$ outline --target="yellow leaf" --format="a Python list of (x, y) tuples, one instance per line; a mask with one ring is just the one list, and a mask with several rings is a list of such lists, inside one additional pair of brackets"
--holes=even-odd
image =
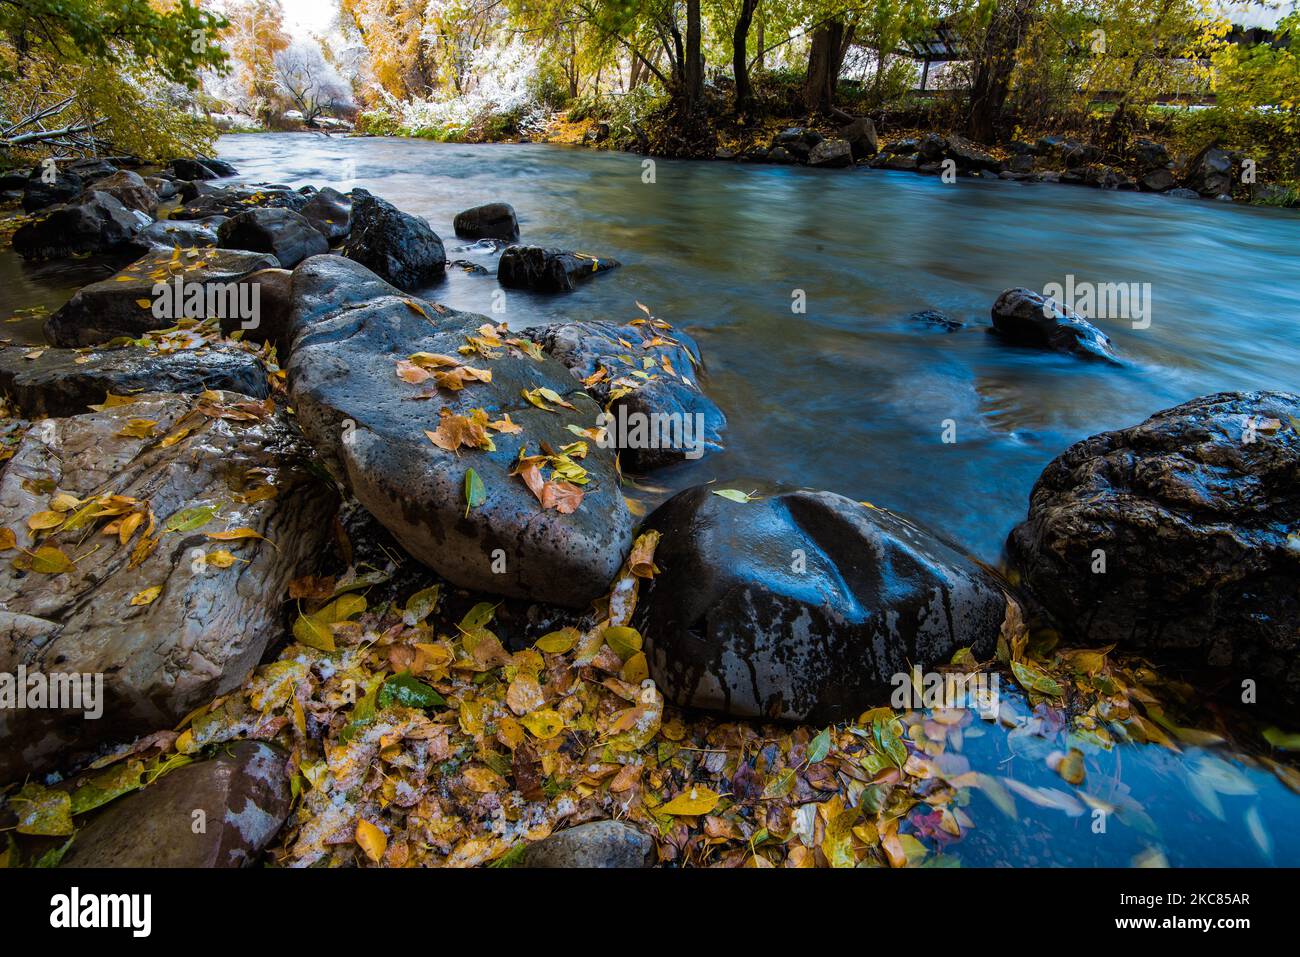
[(73, 570), (75, 564), (59, 549), (52, 546), (44, 546), (31, 553), (30, 564), (32, 571), (43, 574), (60, 574)]
[(250, 528), (242, 527), (215, 533), (209, 533), (205, 536), (209, 539), (220, 541), (231, 541), (247, 539), (263, 539), (269, 541), (261, 534)]
[(0, 551), (6, 551), (16, 548), (16, 537), (14, 532), (10, 529), (6, 527), (0, 527)]
[(692, 787), (688, 791), (684, 791), (659, 809), (662, 813), (677, 815), (698, 815), (710, 813), (716, 806), (720, 799), (720, 795), (711, 789), (702, 787)]
[(536, 642), (535, 647), (544, 652), (559, 654), (569, 651), (577, 642), (580, 636), (579, 631), (573, 627), (566, 627), (543, 636)]
[(231, 567), (237, 559), (232, 553), (227, 550), (221, 549), (208, 554), (205, 559), (205, 564), (210, 565), (219, 569), (225, 569)]
[(361, 818), (358, 822), (355, 833), (355, 840), (370, 860), (375, 863), (379, 863), (382, 858), (387, 846), (387, 836), (379, 827)]
[(129, 603), (133, 606), (138, 606), (151, 604), (160, 594), (162, 590), (162, 586), (152, 586), (143, 590), (134, 596)]
[(53, 511), (41, 511), (29, 517), (27, 524), (30, 529), (34, 531), (48, 529), (57, 527), (65, 522), (65, 516)]
[(564, 723), (562, 717), (555, 711), (551, 709), (541, 709), (519, 719), (526, 729), (539, 739), (548, 739), (556, 736), (564, 729)]

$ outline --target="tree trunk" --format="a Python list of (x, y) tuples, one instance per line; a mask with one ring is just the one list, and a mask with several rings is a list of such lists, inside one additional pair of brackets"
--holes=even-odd
[(733, 66), (735, 78), (735, 114), (739, 117), (745, 117), (754, 111), (754, 97), (749, 75), (747, 57), (747, 40), (754, 13), (760, 0), (742, 0), (740, 12), (733, 35)]
[(825, 23), (814, 30), (809, 56), (809, 62), (804, 93), (805, 105), (810, 115), (822, 114), (835, 115), (834, 100), (835, 90), (841, 67), (853, 34), (852, 30), (847, 31), (842, 21), (833, 20)]
[(703, 95), (703, 69), (700, 0), (687, 0), (686, 8), (687, 14), (684, 74), (686, 102), (691, 109), (699, 103)]
[(982, 54), (979, 58), (970, 96), (971, 101), (967, 132), (970, 137), (978, 142), (991, 143), (996, 139), (996, 123), (1004, 106), (1015, 65), (1017, 51), (1033, 13), (1034, 0), (1000, 0), (994, 11), (986, 35)]

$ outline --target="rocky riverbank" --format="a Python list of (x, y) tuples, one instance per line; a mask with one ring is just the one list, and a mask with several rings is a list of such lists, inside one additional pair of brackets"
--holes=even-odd
[[(1044, 472), (1001, 572), (976, 563), (938, 529), (837, 494), (736, 477), (685, 490), (645, 517), (625, 497), (630, 479), (724, 446), (727, 416), (709, 397), (705, 357), (689, 335), (653, 314), (514, 329), (419, 296), (447, 270), (449, 246), (426, 222), (363, 190), (235, 184), (221, 162), (198, 157), (142, 174), (97, 163), (24, 180), (14, 248), (26, 257), (120, 256), (118, 273), (81, 290), (46, 321), (47, 348), (0, 349), (0, 389), (11, 414), (0, 433), (0, 674), (88, 676), (82, 697), (0, 709), (0, 824), (20, 836), (4, 853), (12, 863), (237, 865), (252, 862), (408, 865), (718, 863), (735, 866), (921, 864), (970, 833), (969, 794), (1083, 808), (1103, 799), (1080, 749), (1122, 741), (1206, 746), (1224, 735), (1181, 724), (1187, 701), (1129, 653), (1208, 669), (1216, 688), (1251, 682), (1266, 710), (1285, 717), (1299, 696), (1296, 600), (1300, 398), (1273, 392), (1208, 396), (1070, 448)], [(456, 216), (458, 239), (499, 249), (497, 273), (479, 280), (558, 296), (584, 282), (617, 282), (616, 260), (528, 243), (510, 205), (496, 202)], [(1029, 290), (1010, 289), (992, 303), (992, 332), (1005, 346), (1122, 364), (1103, 332)], [(1057, 744), (1039, 762), (1050, 782), (1004, 784), (972, 769), (960, 749), (982, 729), (1026, 729)], [(966, 172), (990, 172), (964, 143), (878, 153), (862, 125), (843, 147), (790, 130), (771, 148), (816, 165), (847, 165), (873, 156), (963, 158)], [(1021, 690), (991, 697), (983, 681), (947, 700), (897, 705), (898, 675), (997, 675)], [(183, 805), (224, 823), (197, 836), (174, 816)], [(1261, 752), (1256, 765), (1300, 790), (1295, 768)]]

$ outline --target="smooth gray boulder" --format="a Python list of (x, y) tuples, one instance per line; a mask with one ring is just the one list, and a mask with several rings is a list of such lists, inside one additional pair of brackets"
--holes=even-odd
[(259, 323), (260, 291), (246, 281), (251, 273), (280, 265), (271, 254), (213, 248), (181, 250), (158, 247), (115, 275), (83, 288), (44, 322), (46, 340), (61, 347), (79, 347), (101, 344), (122, 336), (136, 338), (145, 332), (173, 327), (180, 318), (238, 318), (249, 324)]
[[(171, 726), (195, 707), (239, 686), (259, 661), (269, 642), (285, 635), (282, 607), (289, 581), (309, 567), (326, 543), (335, 496), (294, 454), (294, 439), (282, 413), (267, 413), (261, 403), (230, 392), (190, 396), (152, 393), (98, 412), (32, 423), (0, 477), (0, 525), (13, 531), (22, 550), (0, 561), (0, 672), (103, 676), (102, 716), (89, 719), (86, 708), (0, 709), (0, 782), (74, 765), (94, 754), (96, 747)], [(64, 524), (32, 535), (30, 518), (66, 507)], [(268, 539), (212, 540), (208, 534), (248, 528)], [(110, 522), (125, 523), (132, 511), (144, 515), (132, 529), (103, 535)], [(253, 493), (270, 482), (276, 494)], [(241, 560), (219, 561), (223, 549)], [(38, 549), (58, 549), (64, 559)]]
[(405, 213), (386, 201), (359, 187), (352, 191), (353, 196), (351, 230), (345, 249), (345, 255), (401, 290), (410, 291), (432, 284), (444, 275), (446, 259), (445, 250), (441, 240), (424, 219)]
[[(899, 515), (831, 493), (738, 479), (686, 489), (655, 510), (642, 527), (662, 534), (653, 559), (660, 572), (643, 584), (633, 623), (643, 635), (652, 677), (666, 697), (676, 703), (735, 716), (822, 722), (844, 720), (888, 701), (897, 675), (946, 664), (958, 649), (970, 646), (978, 659), (990, 658), (1009, 604), (1001, 583), (954, 547)], [(744, 494), (754, 499), (740, 502), (724, 496)]]
[(504, 250), (498, 263), (498, 281), (504, 287), (526, 289), (538, 292), (568, 292), (574, 290), (578, 282), (621, 265), (620, 261), (607, 257), (602, 258), (580, 253), (537, 246), (511, 245)]
[[(239, 740), (220, 746), (213, 757), (172, 770), (145, 788), (112, 802), (80, 829), (60, 866), (66, 868), (226, 868), (250, 866), (286, 821), (292, 802), (287, 754), (279, 747), (258, 741)], [(202, 812), (203, 828), (195, 828), (197, 812)]]
[(343, 239), (350, 233), (352, 197), (327, 186), (313, 193), (300, 211), (301, 215), (331, 244)]
[[(402, 294), (360, 265), (333, 255), (304, 261), (293, 274), (292, 348), (287, 367), (291, 398), (300, 426), (330, 469), (412, 555), (461, 588), (579, 608), (605, 592), (631, 546), (631, 522), (614, 468), (613, 454), (592, 444), (580, 463), (588, 480), (576, 510), (545, 509), (514, 469), (521, 448), (538, 455), (544, 444), (557, 451), (580, 439), (566, 427), (593, 428), (599, 408), (555, 359), (529, 357), (522, 348), (501, 344), (493, 357), (458, 352), (491, 323), (482, 316), (455, 312)], [(414, 384), (398, 377), (398, 362), (416, 353), (438, 354), (491, 374), (491, 382), (469, 381), (458, 391), (439, 387), (434, 379)], [(452, 451), (436, 446), (426, 433), (441, 429), (443, 412), (467, 418), (477, 408), (487, 421), (500, 422), (506, 415), (522, 432), (486, 429), (495, 451), (463, 445)], [(522, 394), (548, 388), (576, 408), (543, 402), (554, 411), (543, 411)], [(483, 483), (484, 501), (467, 508), (466, 481), (471, 468)]]
[(291, 269), (305, 258), (329, 252), (329, 243), (309, 220), (293, 210), (281, 208), (259, 208), (246, 211), (234, 216), (221, 224), (218, 230), (219, 246), (228, 249), (267, 253), (275, 257), (281, 268)]

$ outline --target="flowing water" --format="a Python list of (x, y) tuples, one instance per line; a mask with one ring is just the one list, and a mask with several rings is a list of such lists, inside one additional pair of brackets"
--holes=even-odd
[[(424, 297), (509, 322), (513, 328), (566, 319), (632, 319), (639, 301), (698, 340), (707, 364), (706, 389), (729, 416), (727, 451), (653, 475), (649, 504), (686, 485), (756, 476), (827, 489), (903, 512), (990, 563), (998, 563), (1006, 533), (1024, 516), (1032, 483), (1052, 457), (1086, 435), (1136, 423), (1156, 411), (1216, 390), (1299, 389), (1300, 219), (1294, 212), (1062, 186), (964, 180), (954, 184), (909, 173), (656, 161), (650, 184), (640, 156), (540, 145), (465, 145), (298, 134), (226, 135), (218, 150), (249, 181), (363, 187), (428, 220), (447, 245), (449, 258), (482, 261), (488, 276), (454, 269)], [(1174, 864), (1300, 864), (1300, 836), (1291, 825), (1298, 799), (1265, 769), (1235, 767), (1243, 787), (1208, 753), (1126, 745), (1105, 756), (1097, 769), (1137, 796), (1157, 828), (1112, 824), (1110, 836), (1092, 833), (1092, 818), (1031, 805), (1014, 824), (987, 807), (990, 827), (955, 856), (973, 861), (1017, 863), (1123, 863), (1154, 845)], [(1118, 368), (1010, 346), (988, 334), (990, 305), (1004, 288), (1068, 282), (1149, 284), (1150, 323), (1098, 319), (1128, 364)], [(494, 311), (493, 257), (459, 250), (450, 223), (458, 210), (489, 201), (509, 201), (518, 213), (524, 241), (618, 258), (625, 265), (559, 297), (508, 291), (504, 313)], [(7, 251), (0, 256), (0, 304), (7, 310), (58, 303), (103, 267), (28, 268)], [(970, 746), (1001, 773), (1035, 779), (1046, 767), (1001, 734)], [(949, 334), (908, 317), (931, 308), (967, 323)], [(0, 336), (32, 341), (35, 323), (0, 326)]]

